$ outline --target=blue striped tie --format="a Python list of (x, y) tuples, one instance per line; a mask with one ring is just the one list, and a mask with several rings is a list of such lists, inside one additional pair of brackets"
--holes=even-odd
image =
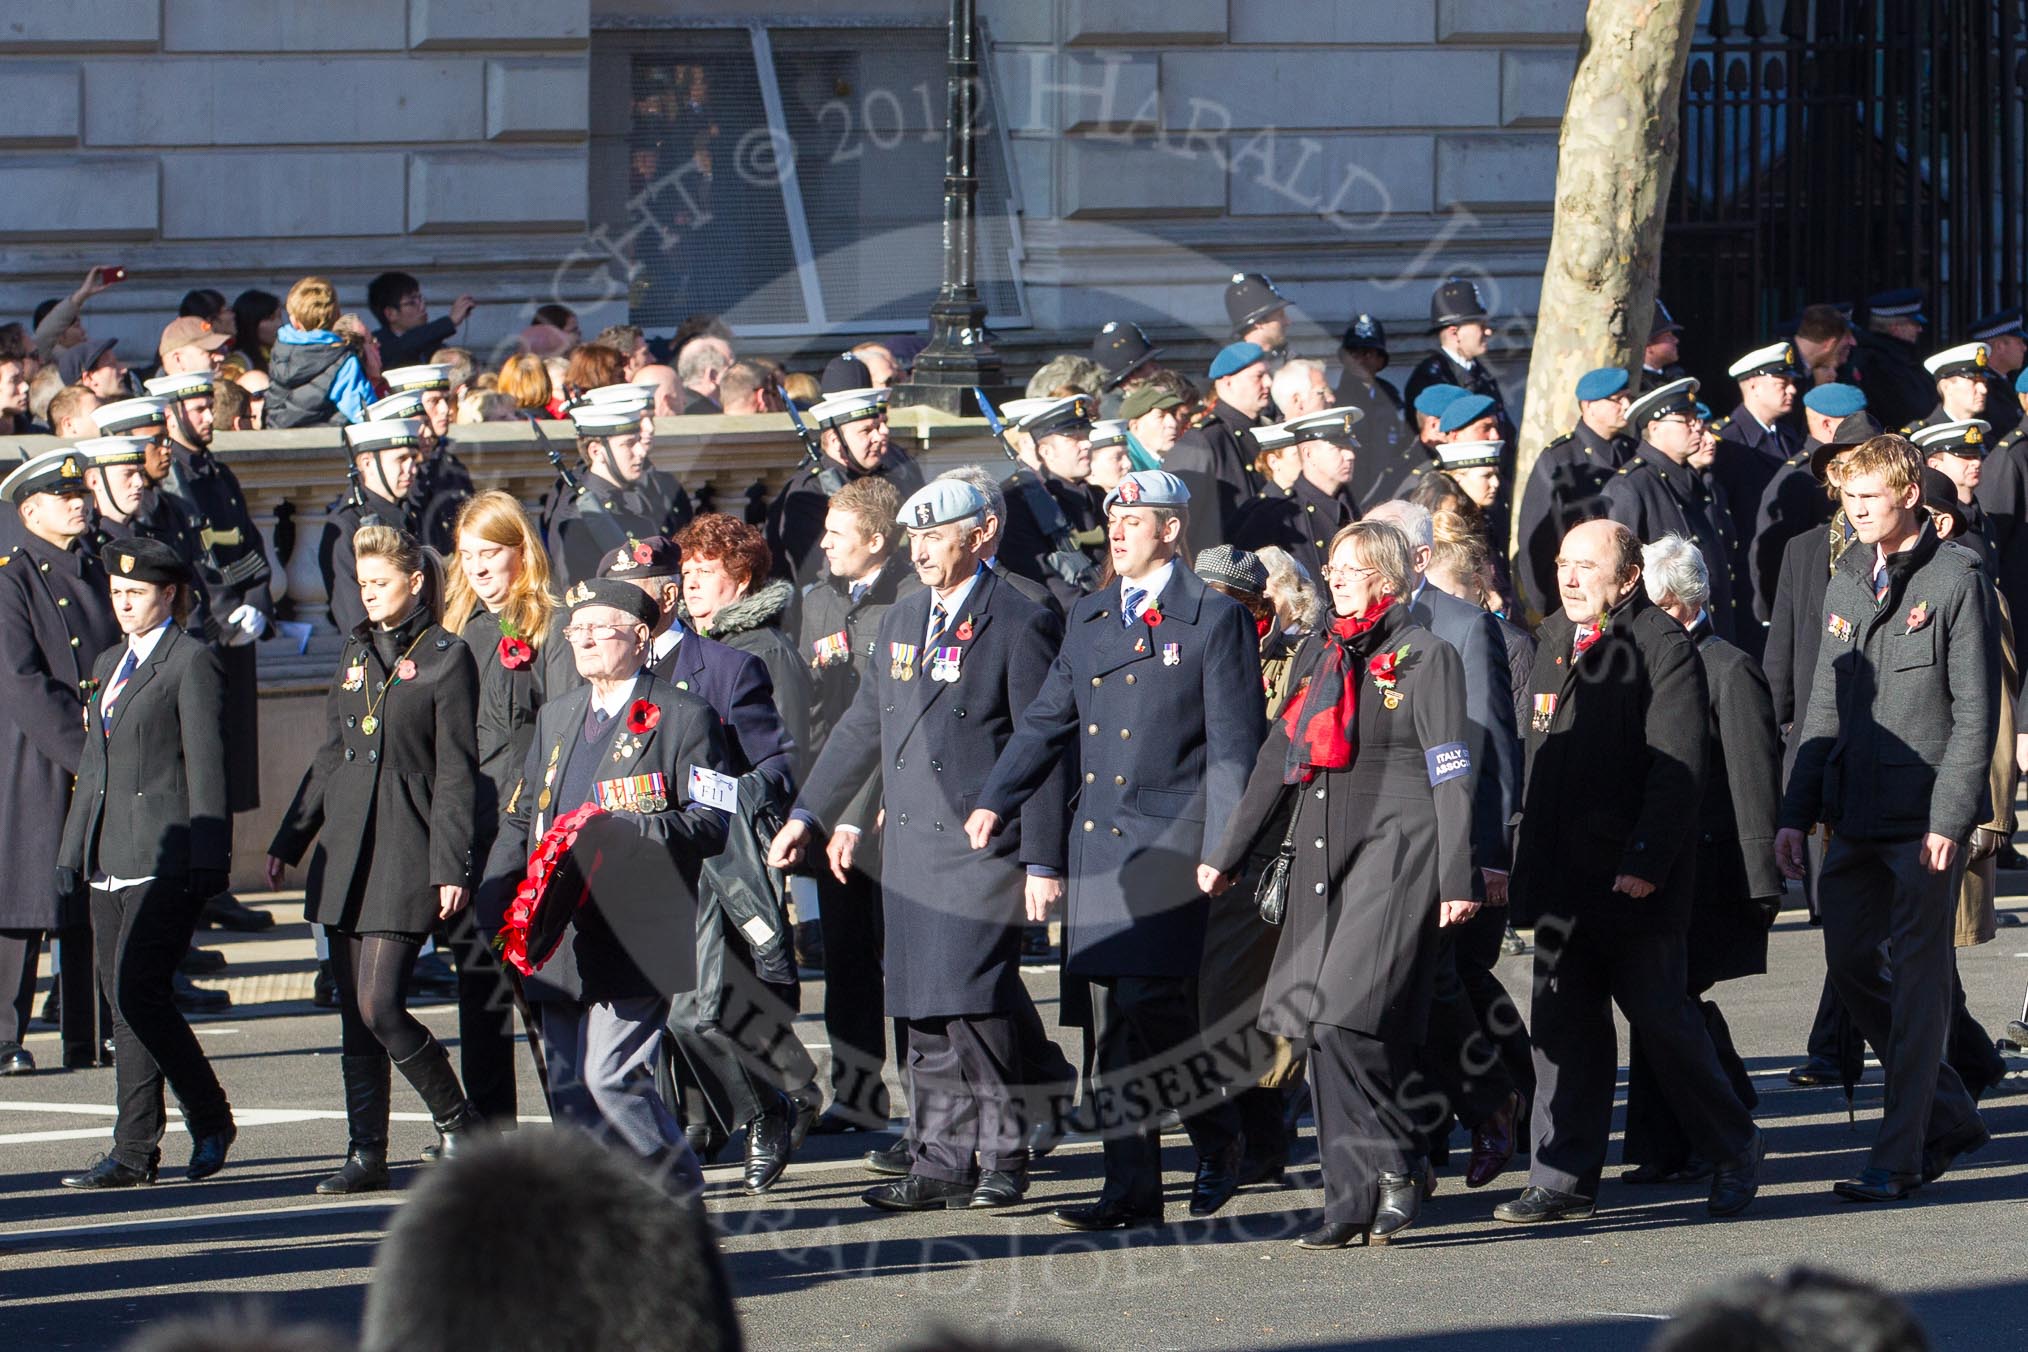
[(1123, 624), (1130, 628), (1138, 617), (1139, 613), (1147, 598), (1147, 590), (1137, 587), (1127, 587), (1123, 593)]

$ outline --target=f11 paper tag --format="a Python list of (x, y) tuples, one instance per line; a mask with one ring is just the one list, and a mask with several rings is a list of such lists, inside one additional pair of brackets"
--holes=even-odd
[(1439, 745), (1427, 750), (1425, 754), (1430, 784), (1433, 788), (1446, 782), (1468, 774), (1471, 769), (1470, 753), (1466, 745), (1458, 741)]
[(738, 812), (738, 779), (694, 764), (688, 770), (688, 793), (691, 800), (729, 813)]

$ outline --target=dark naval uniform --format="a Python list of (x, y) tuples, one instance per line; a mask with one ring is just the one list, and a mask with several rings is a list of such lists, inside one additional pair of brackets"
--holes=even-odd
[(1299, 475), (1286, 495), (1260, 496), (1246, 509), (1236, 525), (1232, 543), (1241, 548), (1255, 551), (1268, 546), (1280, 547), (1305, 568), (1310, 579), (1320, 581), (1331, 542), (1339, 530), (1361, 517), (1349, 489), (1328, 495), (1305, 475)]
[(1060, 876), (1065, 869), (1066, 773), (1056, 766), (986, 851), (970, 850), (963, 825), (1021, 718), (1043, 687), (1061, 631), (1053, 615), (982, 567), (940, 636), (930, 641), (933, 593), (919, 588), (888, 608), (853, 702), (834, 728), (801, 796), (800, 806), (826, 831), (837, 824), (870, 776), (878, 779), (885, 816), (881, 897), (885, 916), (886, 1011), (907, 1025), (915, 1174), (950, 1183), (970, 1183), (981, 1170), (1015, 1171), (1026, 1165), (1025, 1124), (1015, 1109), (1018, 1007), (1031, 1001), (1019, 973), (1025, 873)]
[(464, 502), (474, 495), (476, 487), (471, 471), (450, 448), (449, 438), (439, 440), (433, 452), (418, 465), (405, 505), (412, 520), (416, 521), (418, 538), (447, 558), (455, 556), (456, 544), (454, 526), (457, 515)]
[(2018, 628), (2028, 625), (2021, 617), (2028, 616), (2028, 434), (2018, 427), (1998, 440), (1986, 454), (1981, 481), (1974, 496), (1984, 512), (1990, 538), (1998, 559), (1996, 586)]
[(624, 488), (584, 469), (578, 476), (581, 492), (575, 494), (559, 487), (557, 505), (549, 522), (547, 544), (558, 573), (556, 584), (561, 587), (596, 576), (599, 562), (605, 553), (632, 540), (644, 540), (657, 535), (675, 535), (684, 516), (650, 472), (634, 484)]
[(1467, 366), (1458, 362), (1439, 346), (1414, 367), (1404, 387), (1403, 398), (1408, 407), (1413, 408), (1417, 397), (1430, 385), (1451, 384), (1493, 400), (1502, 438), (1511, 445), (1514, 434), (1512, 419), (1506, 409), (1499, 384), (1488, 370), (1483, 360), (1475, 360)]
[(347, 497), (326, 525), (319, 546), (319, 560), (329, 598), (329, 614), (340, 632), (348, 635), (367, 620), (358, 585), (353, 540), (359, 530), (374, 523), (414, 533), (414, 522), (405, 506), (368, 489), (362, 491), (363, 503)]
[[(789, 478), (769, 508), (765, 535), (773, 557), (773, 575), (801, 583), (813, 580), (824, 570), (824, 557), (820, 547), (830, 492), (824, 485), (824, 477), (837, 476), (841, 482), (864, 476), (827, 459), (821, 468), (806, 465)], [(891, 443), (875, 475), (888, 481), (904, 501), (924, 484), (924, 476), (914, 460)]]
[(92, 940), (84, 893), (59, 898), (55, 881), (59, 844), (84, 742), (84, 687), (98, 653), (121, 638), (108, 601), (106, 574), (98, 558), (78, 548), (58, 548), (24, 530), (17, 548), (0, 557), (0, 752), (0, 819), (9, 822), (4, 858), (8, 886), (0, 895), (0, 1047), (21, 1042), (26, 1032), (42, 935), (49, 932), (58, 942), (61, 965), (78, 979), (61, 981), (61, 1022), (66, 1059), (97, 1057), (95, 984), (92, 980)]
[(1723, 510), (1696, 469), (1677, 464), (1644, 442), (1637, 447), (1631, 460), (1614, 476), (1603, 491), (1608, 517), (1628, 527), (1641, 542), (1652, 543), (1673, 532), (1698, 545), (1706, 560), (1712, 592), (1708, 607), (1721, 637), (1732, 637), (1736, 614), (1727, 531), (1720, 531), (1719, 515)]
[(1857, 344), (1851, 361), (1853, 382), (1866, 392), (1868, 408), (1884, 427), (1899, 427), (1920, 419), (1936, 400), (1935, 380), (1922, 365), (1922, 354), (1916, 346), (1883, 333), (1863, 329), (1857, 333)]
[(1034, 500), (1034, 488), (1023, 481), (1036, 480), (1062, 515), (1069, 543), (1092, 562), (1091, 582), (1095, 586), (1106, 550), (1106, 525), (1100, 509), (1101, 495), (1088, 484), (1067, 481), (1045, 471), (1023, 470), (1009, 477), (1004, 484), (1007, 519), (998, 557), (1008, 570), (1045, 587), (1064, 610), (1086, 593), (1053, 569), (1048, 559), (1057, 549), (1055, 538), (1039, 515), (1047, 506)]
[(1810, 458), (1822, 445), (1811, 437), (1776, 472), (1765, 488), (1756, 510), (1749, 556), (1754, 612), (1763, 621), (1772, 619), (1775, 593), (1786, 549), (1793, 538), (1828, 524), (1836, 508), (1831, 496), (1810, 468)]
[(1605, 438), (1581, 422), (1574, 429), (1548, 444), (1538, 455), (1522, 495), (1519, 512), (1519, 563), (1527, 599), (1539, 613), (1547, 614), (1560, 603), (1554, 561), (1562, 539), (1572, 525), (1605, 513), (1600, 498), (1605, 485), (1630, 457), (1633, 443), (1623, 437)]
[(1359, 408), (1363, 415), (1358, 424), (1360, 445), (1349, 493), (1363, 510), (1384, 499), (1383, 487), (1407, 471), (1402, 453), (1417, 438), (1402, 397), (1390, 382), (1377, 375), (1369, 383), (1362, 370), (1345, 368), (1334, 393), (1336, 406)]
[[(1136, 1066), (1156, 1057), (1183, 1057), (1199, 1030), (1194, 984), (1201, 969), (1209, 900), (1196, 887), (1196, 869), (1235, 813), (1265, 731), (1258, 647), (1252, 618), (1240, 604), (1211, 590), (1179, 559), (1154, 603), (1126, 622), (1120, 581), (1074, 605), (1062, 647), (977, 803), (1008, 821), (1033, 795), (1050, 793), (1048, 782), (1066, 750), (1078, 747), (1082, 782), (1070, 827), (1066, 974), (1095, 984), (1095, 1094), (1103, 1104), (1107, 1182), (1102, 1200), (1144, 1215), (1161, 1211), (1159, 1138), (1130, 1130), (1166, 1105), (1114, 1098)], [(1202, 1162), (1237, 1157), (1237, 1116), (1229, 1101), (1187, 1092), (1179, 1107)]]
[(1222, 403), (1214, 407), (1197, 426), (1183, 432), (1163, 458), (1163, 467), (1180, 479), (1189, 491), (1191, 506), (1183, 552), (1188, 558), (1205, 548), (1229, 541), (1241, 511), (1260, 493), (1260, 481), (1253, 467), (1260, 450), (1251, 433), (1257, 421)]
[(1742, 524), (1749, 524), (1772, 478), (1797, 451), (1801, 440), (1784, 425), (1764, 426), (1742, 406), (1711, 424), (1711, 432), (1721, 443), (1710, 473), (1723, 490), (1726, 502)]

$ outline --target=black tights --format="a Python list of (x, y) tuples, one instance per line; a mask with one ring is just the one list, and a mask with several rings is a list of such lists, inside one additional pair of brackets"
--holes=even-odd
[(405, 1061), (428, 1045), (430, 1033), (407, 1009), (408, 988), (421, 941), (377, 935), (353, 935), (330, 930), (330, 962), (339, 998), (342, 1036), (341, 1051), (347, 1056), (386, 1054), (396, 1061)]

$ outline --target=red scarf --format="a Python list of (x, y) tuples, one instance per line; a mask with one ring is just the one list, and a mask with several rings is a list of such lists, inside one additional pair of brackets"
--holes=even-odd
[(1322, 657), (1314, 674), (1291, 696), (1281, 716), (1290, 742), (1283, 780), (1288, 784), (1310, 781), (1318, 770), (1344, 769), (1352, 763), (1359, 682), (1346, 676), (1352, 664), (1349, 643), (1371, 630), (1398, 599), (1389, 594), (1358, 615), (1339, 618), (1330, 623)]

